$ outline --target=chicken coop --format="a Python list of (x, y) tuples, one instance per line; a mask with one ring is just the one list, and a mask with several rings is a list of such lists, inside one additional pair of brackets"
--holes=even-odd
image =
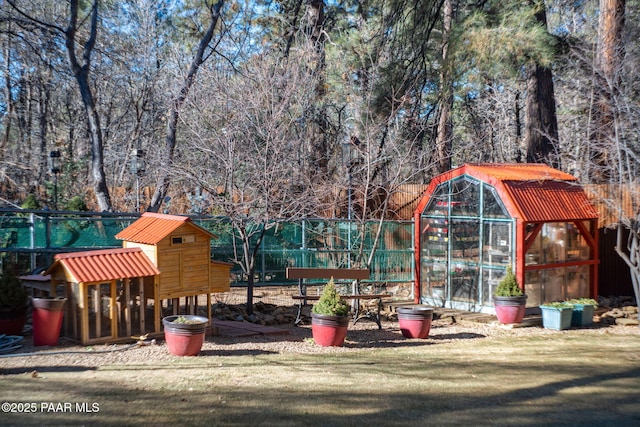
[(161, 319), (168, 309), (173, 314), (178, 314), (182, 310), (191, 314), (198, 310), (198, 304), (206, 301), (207, 316), (211, 319), (211, 293), (229, 292), (231, 263), (210, 260), (210, 239), (214, 236), (184, 216), (144, 213), (140, 218), (115, 236), (123, 241), (123, 248), (61, 254), (55, 256), (54, 262), (44, 274), (51, 275), (51, 289), (62, 288), (68, 300), (64, 334), (87, 344), (118, 341), (149, 332), (159, 334), (162, 328)]
[(597, 213), (574, 176), (541, 164), (466, 164), (433, 178), (420, 200), (414, 213), (415, 280), (414, 287), (417, 302), (433, 305), (481, 312), (494, 313), (492, 294), (507, 270), (510, 265), (527, 296), (527, 307), (536, 307), (543, 303), (577, 297), (595, 297), (597, 293), (598, 240)]

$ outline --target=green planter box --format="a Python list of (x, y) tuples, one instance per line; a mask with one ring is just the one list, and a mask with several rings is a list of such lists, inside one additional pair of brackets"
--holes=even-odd
[(589, 326), (593, 324), (593, 319), (595, 307), (591, 304), (574, 304), (572, 314), (571, 326)]
[(573, 309), (569, 306), (565, 307), (553, 307), (541, 305), (540, 307), (542, 314), (542, 322), (544, 328), (549, 329), (560, 330), (569, 329), (571, 325)]

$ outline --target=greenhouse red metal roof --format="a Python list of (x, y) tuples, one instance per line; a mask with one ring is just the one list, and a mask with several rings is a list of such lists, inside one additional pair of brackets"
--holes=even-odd
[(430, 196), (438, 185), (442, 183), (462, 175), (467, 175), (489, 184), (499, 192), (502, 200), (512, 217), (520, 219), (526, 222), (538, 222), (561, 221), (598, 218), (598, 214), (574, 176), (542, 164), (466, 164), (433, 178), (423, 197), (417, 207), (416, 214), (421, 214), (428, 202)]
[(488, 181), (492, 179), (503, 181), (527, 181), (552, 180), (575, 181), (578, 179), (571, 175), (543, 164), (535, 164), (527, 163), (523, 164), (515, 163), (504, 164), (487, 163), (483, 164), (464, 164), (458, 170), (462, 168), (469, 174), (479, 178), (486, 177), (483, 181)]
[(54, 258), (54, 262), (44, 274), (50, 274), (61, 265), (65, 268), (77, 283), (88, 283), (157, 275), (161, 273), (139, 247), (113, 249), (57, 254)]
[(128, 227), (116, 235), (115, 238), (133, 242), (147, 244), (156, 244), (183, 225), (188, 224), (193, 227), (202, 231), (212, 237), (216, 237), (209, 232), (193, 223), (189, 217), (146, 212), (137, 220)]

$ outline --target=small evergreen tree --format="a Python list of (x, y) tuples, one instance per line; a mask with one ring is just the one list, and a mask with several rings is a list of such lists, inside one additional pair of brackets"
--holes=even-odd
[(509, 266), (504, 277), (500, 282), (496, 290), (495, 295), (501, 297), (522, 296), (523, 294), (522, 290), (519, 285), (517, 279), (510, 266)]
[(26, 305), (28, 300), (28, 294), (26, 290), (22, 285), (19, 279), (11, 267), (7, 267), (1, 274), (0, 279), (0, 307), (21, 307)]
[(331, 278), (323, 290), (323, 292), (318, 302), (314, 304), (312, 309), (313, 313), (318, 314), (334, 316), (346, 316), (349, 312), (350, 306), (345, 300), (341, 299), (339, 294), (337, 291), (333, 278)]

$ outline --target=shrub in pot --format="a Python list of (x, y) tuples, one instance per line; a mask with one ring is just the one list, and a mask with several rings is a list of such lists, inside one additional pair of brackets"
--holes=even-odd
[(500, 282), (493, 297), (494, 304), (496, 315), (499, 321), (504, 324), (514, 324), (522, 322), (525, 314), (527, 296), (523, 293), (521, 288), (518, 283), (517, 279), (510, 266), (508, 266), (505, 275)]
[(311, 315), (312, 319), (312, 335), (315, 343), (321, 346), (342, 346), (346, 337), (348, 327), (350, 306), (345, 300), (341, 299), (337, 291), (333, 278), (324, 287), (321, 297), (313, 306)]
[(21, 335), (26, 321), (26, 317), (28, 301), (28, 293), (11, 267), (10, 266), (1, 271), (0, 282), (0, 334), (13, 335)]

